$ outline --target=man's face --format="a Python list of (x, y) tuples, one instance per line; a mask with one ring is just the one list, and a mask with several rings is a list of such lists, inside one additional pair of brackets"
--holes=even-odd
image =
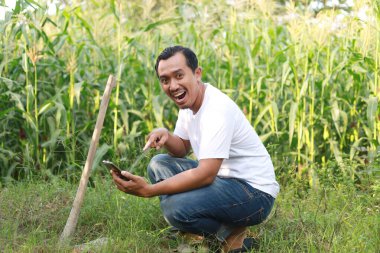
[(201, 81), (201, 74), (202, 72), (200, 68), (197, 68), (193, 74), (191, 68), (187, 66), (185, 57), (180, 51), (171, 57), (165, 60), (161, 60), (158, 66), (157, 71), (160, 83), (163, 89), (168, 96), (176, 103), (178, 107), (182, 109), (189, 108), (195, 113), (198, 111), (202, 102)]

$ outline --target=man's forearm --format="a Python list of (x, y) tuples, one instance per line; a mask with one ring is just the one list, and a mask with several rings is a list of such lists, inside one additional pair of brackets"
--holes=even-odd
[(198, 167), (193, 169), (187, 170), (174, 176), (164, 180), (160, 182), (149, 186), (145, 196), (150, 197), (161, 195), (173, 194), (187, 191), (206, 186), (213, 182), (217, 174), (222, 163), (223, 159), (216, 159), (208, 159), (200, 160)]
[(114, 173), (112, 173), (113, 179), (120, 190), (126, 193), (143, 197), (152, 197), (162, 195), (173, 194), (187, 191), (206, 186), (213, 182), (218, 172), (223, 160), (219, 158), (213, 158), (209, 159), (201, 159), (197, 167), (192, 169), (187, 170), (166, 179), (155, 184), (150, 184), (142, 177), (134, 175), (126, 171), (121, 174), (129, 180), (124, 180), (122, 179)]
[(188, 149), (182, 139), (175, 135), (169, 132), (169, 136), (168, 139), (165, 144), (165, 147), (169, 153), (173, 156), (178, 157), (183, 157), (187, 155), (188, 151)]
[(162, 195), (173, 194), (187, 191), (202, 187), (211, 184), (216, 176), (211, 176), (211, 177), (203, 175), (199, 171), (199, 169), (195, 168), (183, 172), (173, 177), (167, 179), (158, 183), (151, 185), (149, 190), (148, 197), (152, 197)]

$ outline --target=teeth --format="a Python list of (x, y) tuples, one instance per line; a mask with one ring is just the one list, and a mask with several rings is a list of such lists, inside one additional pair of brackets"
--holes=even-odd
[(186, 92), (184, 91), (181, 92), (176, 94), (174, 94), (172, 95), (176, 98), (179, 98), (181, 96)]

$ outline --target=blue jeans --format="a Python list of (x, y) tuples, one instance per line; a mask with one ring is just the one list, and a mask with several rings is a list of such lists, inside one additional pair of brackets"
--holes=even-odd
[[(160, 195), (160, 203), (164, 217), (169, 224), (182, 231), (207, 236), (214, 236), (222, 241), (230, 234), (235, 227), (250, 226), (258, 224), (265, 220), (269, 214), (274, 204), (274, 198), (270, 195), (254, 188), (244, 181), (234, 178), (228, 178), (216, 177), (213, 183), (207, 186), (193, 190), (181, 193), (169, 195)], [(193, 160), (182, 158), (177, 158), (164, 154), (154, 156), (148, 166), (148, 174), (150, 181), (154, 184), (173, 176), (184, 171), (198, 166), (198, 162)]]

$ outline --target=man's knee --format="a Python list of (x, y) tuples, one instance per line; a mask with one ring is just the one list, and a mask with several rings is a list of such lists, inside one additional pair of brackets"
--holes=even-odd
[(166, 154), (160, 154), (156, 155), (151, 159), (149, 164), (148, 165), (148, 170), (156, 170), (161, 168), (165, 166), (170, 158), (170, 156)]
[(174, 194), (167, 199), (161, 202), (161, 208), (163, 212), (163, 214), (167, 222), (173, 226), (178, 227), (176, 228), (182, 229), (190, 225), (192, 221), (192, 219), (188, 212), (189, 211), (186, 207), (186, 205), (184, 201), (173, 198)]
[(164, 171), (168, 169), (168, 165), (169, 165), (168, 161), (170, 158), (170, 156), (166, 154), (157, 154), (159, 155), (155, 155), (150, 161), (148, 165), (147, 170), (149, 178), (152, 183), (156, 183), (156, 182), (160, 181), (160, 176)]

